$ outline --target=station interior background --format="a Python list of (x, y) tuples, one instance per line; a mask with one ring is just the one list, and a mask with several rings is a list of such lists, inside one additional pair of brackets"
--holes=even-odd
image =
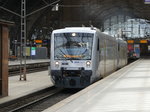
[[(92, 25), (97, 28), (101, 29), (101, 31), (113, 36), (117, 38), (124, 38), (128, 42), (130, 50), (135, 50), (137, 43), (140, 50), (141, 54), (148, 55), (150, 50), (149, 42), (150, 34), (150, 14), (149, 16), (150, 9), (150, 5), (146, 1), (140, 0), (91, 0), (79, 0), (75, 1), (67, 0), (26, 0), (26, 10), (27, 32), (26, 52), (27, 58), (32, 59), (42, 58), (44, 59), (50, 57), (50, 42), (51, 32), (55, 29), (63, 28), (65, 27), (74, 26), (78, 27), (83, 25), (89, 27)], [(21, 14), (21, 4), (20, 0), (0, 0), (0, 12), (1, 14), (0, 19), (15, 22), (15, 25), (12, 27), (10, 27), (10, 39), (9, 46), (10, 50), (9, 51), (10, 59), (18, 59), (20, 55), (20, 44), (21, 46), (20, 40), (21, 32), (20, 34), (21, 24), (21, 20), (19, 15)], [(38, 10), (44, 7), (44, 9), (39, 11)], [(146, 41), (140, 41), (144, 39)]]

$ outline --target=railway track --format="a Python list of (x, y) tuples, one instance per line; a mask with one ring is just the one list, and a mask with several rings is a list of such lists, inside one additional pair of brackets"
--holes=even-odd
[[(48, 70), (48, 66), (44, 66), (46, 67), (41, 67), (31, 68), (27, 68), (27, 73), (31, 73), (43, 71)], [(9, 76), (15, 76), (20, 74), (20, 70), (13, 70), (9, 71)]]
[(46, 96), (43, 98), (37, 100), (31, 103), (29, 103), (29, 104), (16, 109), (11, 111), (12, 112), (40, 112), (46, 109), (59, 102), (77, 92), (77, 90), (64, 89), (59, 92), (55, 94)]
[(79, 91), (80, 90), (67, 89), (63, 89), (52, 87), (50, 88), (49, 88), (45, 90), (33, 94), (17, 100), (12, 102), (10, 102), (6, 104), (0, 105), (0, 112), (40, 112), (59, 102), (60, 101), (61, 101), (66, 98)]
[(0, 112), (14, 112), (18, 111), (23, 108), (30, 106), (28, 105), (33, 105), (35, 103), (45, 99), (49, 97), (51, 97), (55, 94), (59, 93), (59, 92), (63, 90), (58, 88), (52, 87), (47, 88), (45, 89), (31, 94), (17, 99), (10, 102), (4, 103), (6, 104), (1, 104), (0, 107)]
[[(34, 63), (26, 64), (26, 69), (27, 73), (30, 73), (43, 71), (48, 70), (48, 66), (50, 66), (50, 63), (48, 62), (45, 62), (41, 63)], [(19, 75), (20, 73), (20, 64), (15, 64), (17, 65), (9, 65), (9, 76)]]
[[(74, 94), (80, 90), (74, 89), (76, 90), (66, 89), (61, 89), (53, 87), (50, 88), (48, 88), (39, 92), (33, 94), (22, 98), (9, 103), (4, 105), (0, 105), (0, 112), (30, 112), (28, 111), (33, 112), (40, 112), (46, 109), (60, 101), (72, 95), (73, 94)], [(28, 72), (34, 72), (40, 69), (38, 68), (34, 69), (36, 68), (32, 69)]]

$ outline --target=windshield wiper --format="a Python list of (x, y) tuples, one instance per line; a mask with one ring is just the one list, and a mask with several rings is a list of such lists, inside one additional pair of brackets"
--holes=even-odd
[(85, 50), (82, 54), (82, 55), (88, 51), (86, 48)]
[[(60, 50), (64, 56), (65, 55), (66, 55), (61, 49)], [(64, 57), (65, 60), (67, 60), (67, 57)], [(70, 59), (70, 57), (69, 60), (73, 63), (72, 59), (71, 61)]]

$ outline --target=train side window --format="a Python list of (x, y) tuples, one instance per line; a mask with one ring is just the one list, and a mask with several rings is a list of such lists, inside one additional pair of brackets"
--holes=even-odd
[(99, 51), (99, 38), (98, 40), (97, 47), (97, 51)]

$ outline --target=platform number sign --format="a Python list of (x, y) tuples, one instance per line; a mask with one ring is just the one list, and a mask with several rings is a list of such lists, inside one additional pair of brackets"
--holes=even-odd
[(36, 55), (36, 47), (31, 47), (31, 54), (32, 56)]
[(150, 4), (150, 0), (145, 0), (145, 4)]

